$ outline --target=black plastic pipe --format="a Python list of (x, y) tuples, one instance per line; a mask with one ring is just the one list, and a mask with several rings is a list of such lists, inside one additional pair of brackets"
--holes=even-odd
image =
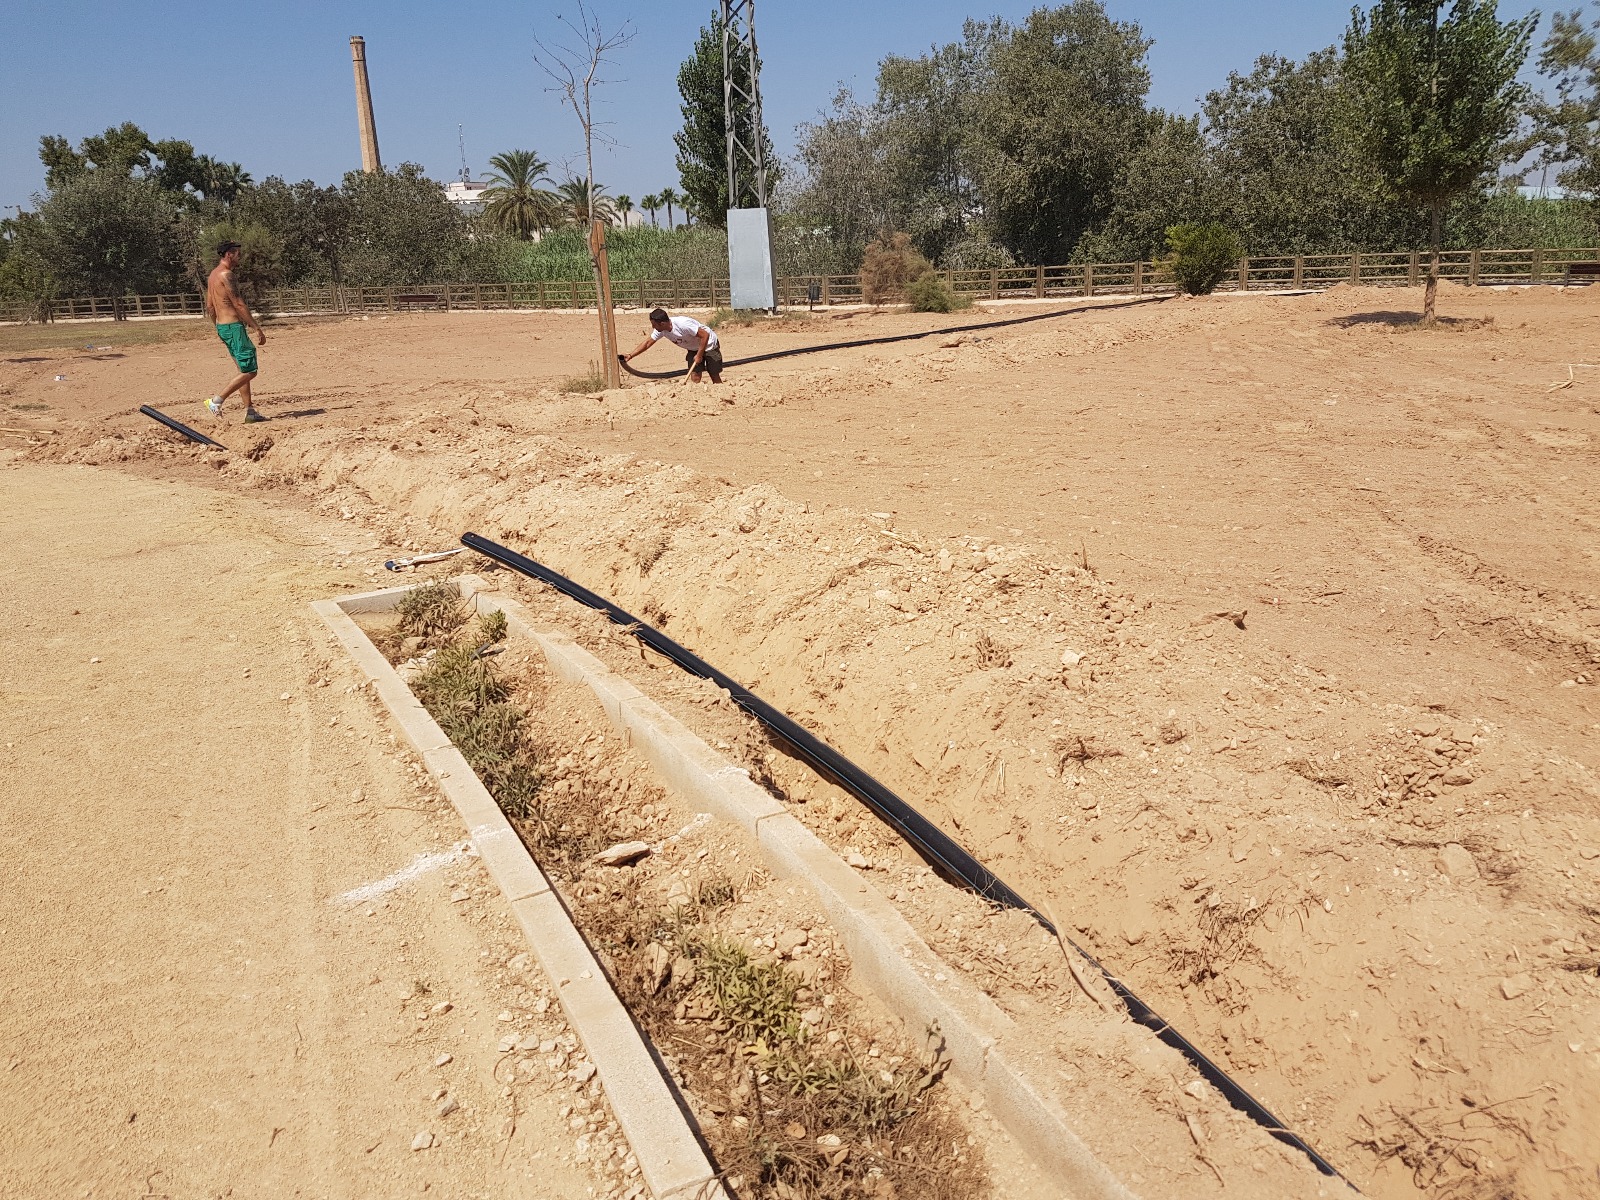
[[(740, 366), (805, 354), (894, 343), (936, 336), (979, 331), (1076, 315), (1090, 311), (1107, 311), (1164, 301), (1170, 297), (1153, 296), (1114, 304), (1084, 306), (1015, 318), (912, 333), (856, 340), (776, 351), (725, 362), (724, 367)], [(635, 369), (619, 353), (618, 362), (630, 374), (640, 378), (655, 380), (678, 378), (688, 374), (688, 368), (665, 372), (648, 372)]]
[(186, 437), (193, 442), (219, 449), (227, 450), (225, 446), (204, 434), (186, 425), (148, 405), (141, 405), (138, 411)]
[(998, 905), (1024, 910), (1086, 960), (1120, 999), (1132, 1020), (1154, 1032), (1159, 1040), (1178, 1051), (1221, 1094), (1280, 1141), (1303, 1152), (1323, 1174), (1343, 1179), (1339, 1172), (1221, 1068), (1182, 1035), (1092, 956), (940, 829), (853, 762), (768, 703), (672, 639), (607, 600), (548, 567), (470, 531), (460, 538), (465, 546), (521, 574), (544, 582), (563, 594), (598, 611), (692, 675), (709, 680), (727, 692), (734, 703), (783, 740), (804, 760), (850, 792), (893, 828), (941, 873)]

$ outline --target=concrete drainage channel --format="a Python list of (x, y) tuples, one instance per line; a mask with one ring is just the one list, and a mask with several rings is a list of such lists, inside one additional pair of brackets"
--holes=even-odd
[[(519, 605), (470, 575), (458, 583), (477, 614), (503, 613), (511, 642), (536, 647), (555, 678), (588, 687), (633, 753), (646, 761), (665, 785), (695, 808), (742, 830), (772, 877), (807, 889), (847, 951), (855, 977), (911, 1032), (933, 1031), (952, 1075), (1066, 1195), (1133, 1200), (1134, 1192), (1096, 1157), (1072, 1127), (1064, 1105), (1028, 1065), (1031, 1056), (1010, 1019), (991, 999), (938, 957), (888, 900), (750, 778), (654, 701), (564, 634), (534, 628)], [(687, 1110), (550, 881), (468, 763), (353, 617), (392, 612), (411, 588), (396, 588), (313, 605), (361, 668), (462, 817), (480, 856), (505, 895), (598, 1073), (619, 1125), (654, 1196), (727, 1196)]]

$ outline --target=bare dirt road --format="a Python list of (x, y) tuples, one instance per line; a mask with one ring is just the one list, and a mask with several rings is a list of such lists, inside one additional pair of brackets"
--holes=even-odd
[[(368, 522), (384, 538), (365, 566), (405, 544), (446, 545), (468, 527), (508, 542), (618, 599), (803, 720), (944, 825), (1021, 892), (1052, 906), (1098, 955), (1373, 1196), (1600, 1196), (1592, 1129), (1600, 1125), (1600, 572), (1600, 369), (1600, 291), (1444, 291), (1442, 329), (1416, 329), (1408, 292), (1341, 288), (1319, 295), (1091, 306), (1055, 321), (733, 368), (723, 389), (638, 384), (596, 397), (556, 391), (591, 358), (591, 317), (498, 313), (284, 324), (263, 359), (264, 427), (225, 427), (226, 457), (191, 451), (132, 411), (146, 401), (192, 414), (218, 373), (221, 349), (205, 339), (87, 350), (0, 350), (0, 402), (31, 456), (248, 491)], [(884, 312), (726, 332), (727, 358), (804, 344), (936, 328), (965, 320)], [(1141, 1079), (1153, 1124), (1195, 1117), (1186, 1078)], [(925, 932), (956, 961), (994, 950), (949, 927)], [(838, 810), (842, 841), (879, 839), (874, 823)], [(773, 781), (798, 806), (806, 786), (777, 761)], [(1224, 1185), (1191, 1160), (1193, 1196)]]
[[(521, 1033), (537, 1028), (523, 979), (505, 968), (520, 947), (477, 861), (451, 852), (463, 842), (459, 821), (399, 749), (341, 657), (327, 647), (306, 602), (350, 583), (330, 565), (350, 543), (348, 530), (212, 490), (92, 469), (0, 463), (0, 540), (6, 547), (0, 656), (0, 843), (8, 865), (0, 909), (1, 1194), (12, 1196), (542, 1197), (611, 1194), (611, 1185), (578, 1162), (550, 1080), (504, 1088), (494, 1075), (507, 1010)], [(367, 886), (363, 902), (339, 898)]]

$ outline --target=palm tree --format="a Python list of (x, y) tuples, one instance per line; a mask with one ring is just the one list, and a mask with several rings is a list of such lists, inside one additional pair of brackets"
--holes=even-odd
[(626, 194), (618, 194), (614, 202), (614, 207), (619, 218), (618, 223), (626, 229), (628, 215), (634, 210), (634, 204), (631, 198)]
[(200, 182), (199, 190), (206, 199), (217, 199), (231, 203), (247, 187), (253, 183), (252, 178), (239, 163), (223, 163), (207, 155), (198, 155), (195, 160), (196, 173)]
[(616, 210), (612, 199), (603, 195), (604, 185), (594, 184), (592, 199), (585, 180), (570, 179), (556, 188), (556, 194), (560, 203), (564, 220), (586, 225), (593, 219), (610, 220)]
[(658, 223), (656, 219), (656, 214), (662, 206), (661, 198), (654, 192), (641, 198), (640, 205), (644, 210), (650, 213), (652, 225), (658, 228)]
[(673, 188), (669, 187), (663, 189), (659, 194), (659, 200), (668, 211), (668, 229), (674, 228), (673, 205), (681, 202), (682, 198)]
[(490, 185), (483, 193), (486, 217), (492, 224), (515, 234), (520, 240), (529, 240), (537, 230), (550, 226), (560, 219), (561, 206), (550, 192), (537, 186), (540, 181), (548, 182), (549, 164), (531, 150), (513, 150), (492, 157), (488, 162), (496, 170), (489, 175)]

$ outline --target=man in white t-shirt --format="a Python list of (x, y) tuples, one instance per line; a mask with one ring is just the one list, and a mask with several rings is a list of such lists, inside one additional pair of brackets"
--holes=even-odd
[(709, 373), (714, 384), (720, 384), (723, 364), (718, 335), (707, 326), (689, 317), (671, 317), (664, 309), (657, 307), (650, 312), (651, 334), (630, 354), (626, 355), (624, 361), (630, 361), (647, 350), (663, 337), (685, 350), (690, 380), (696, 383), (701, 381), (703, 370)]

